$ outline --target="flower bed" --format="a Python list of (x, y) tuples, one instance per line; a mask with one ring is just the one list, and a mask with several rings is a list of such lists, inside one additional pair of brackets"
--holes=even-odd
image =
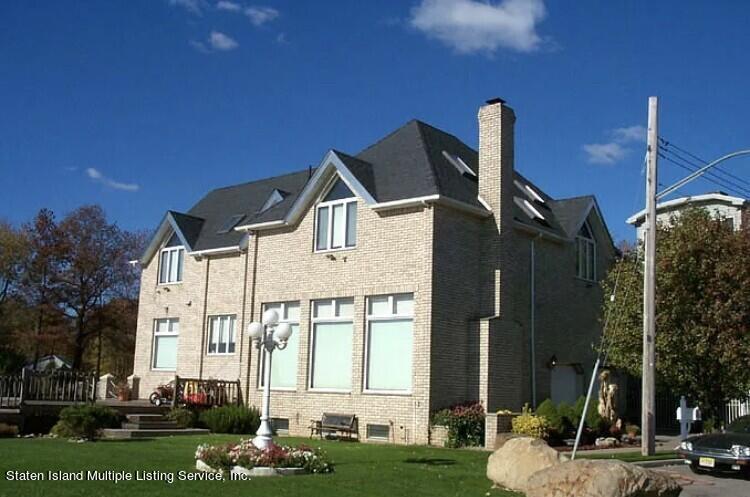
[(313, 448), (303, 445), (292, 447), (280, 445), (274, 445), (264, 450), (260, 450), (253, 445), (251, 440), (240, 440), (240, 443), (214, 446), (204, 444), (197, 447), (195, 455), (197, 469), (205, 471), (214, 471), (218, 472), (229, 471), (256, 476), (308, 473), (328, 473), (333, 471), (333, 464), (322, 450)]

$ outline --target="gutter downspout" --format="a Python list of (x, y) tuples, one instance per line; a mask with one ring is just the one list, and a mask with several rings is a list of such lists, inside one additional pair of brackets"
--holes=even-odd
[[(258, 250), (259, 246), (258, 239), (260, 235), (258, 231), (252, 232), (252, 234), (254, 241), (252, 269), (252, 279), (250, 293), (250, 301), (249, 305), (250, 309), (250, 315), (249, 320), (251, 323), (254, 319), (255, 310), (256, 290), (257, 272)], [(245, 383), (246, 387), (246, 399), (249, 404), (250, 398), (250, 384), (252, 361), (253, 356), (252, 351), (253, 349), (251, 341), (248, 345), (247, 367)], [(243, 334), (246, 330), (242, 330)]]
[(201, 344), (198, 378), (202, 380), (203, 376), (204, 356), (206, 348), (207, 320), (207, 301), (210, 272), (210, 263), (211, 259), (210, 257), (206, 257), (205, 283), (203, 299), (202, 322)]

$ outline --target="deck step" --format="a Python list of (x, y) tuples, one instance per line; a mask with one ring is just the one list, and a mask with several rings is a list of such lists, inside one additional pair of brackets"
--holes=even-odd
[(102, 430), (102, 437), (108, 439), (131, 439), (148, 438), (192, 435), (206, 435), (211, 432), (206, 429), (197, 429), (193, 428), (179, 429), (127, 429), (121, 428), (119, 429), (106, 429)]

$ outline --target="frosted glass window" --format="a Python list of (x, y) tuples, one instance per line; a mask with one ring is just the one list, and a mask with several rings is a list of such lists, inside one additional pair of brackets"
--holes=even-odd
[(341, 180), (337, 180), (329, 192), (317, 206), (317, 224), (315, 232), (315, 251), (335, 250), (345, 248), (353, 248), (356, 244), (356, 226), (357, 216), (356, 199), (352, 193)]
[(367, 389), (374, 390), (390, 390), (407, 391), (411, 390), (413, 330), (413, 323), (411, 319), (396, 320), (371, 321), (369, 331)]
[(313, 330), (312, 376), (311, 389), (326, 389), (347, 390), (351, 389), (353, 322), (331, 322), (329, 323), (315, 323)]
[(233, 354), (235, 351), (235, 328), (236, 320), (234, 315), (225, 315), (223, 316), (213, 316), (209, 318), (209, 326), (208, 349), (208, 354)]
[(155, 322), (153, 347), (152, 356), (152, 367), (155, 369), (176, 371), (177, 359), (177, 349), (179, 333), (179, 322), (175, 319), (160, 319)]
[(369, 298), (369, 315), (386, 315), (391, 314), (391, 310), (389, 304), (389, 296), (377, 296)]
[(332, 227), (332, 241), (331, 248), (341, 248), (344, 244), (345, 233), (344, 204), (338, 204), (332, 206), (332, 216), (333, 220)]
[(413, 325), (413, 294), (397, 294), (368, 297), (366, 360), (366, 390), (374, 390), (404, 392), (410, 392), (412, 387)]
[[(288, 322), (292, 329), (292, 334), (288, 340), (286, 347), (282, 350), (277, 349), (273, 354), (271, 365), (271, 388), (292, 389), (296, 387), (298, 367), (299, 335), (299, 302), (285, 302), (264, 305), (264, 310), (275, 309), (279, 314), (279, 322)], [(264, 387), (265, 381), (265, 364), (267, 357), (263, 352), (261, 359), (261, 364), (259, 374), (260, 378), (259, 385)]]
[(174, 283), (182, 281), (184, 258), (184, 247), (170, 247), (162, 250), (159, 261), (159, 284), (170, 283)]
[(351, 202), (346, 205), (346, 224), (346, 247), (352, 247), (356, 245), (357, 219), (357, 202)]
[(318, 210), (316, 240), (316, 250), (324, 250), (328, 249), (328, 237), (329, 207), (325, 206), (321, 206)]

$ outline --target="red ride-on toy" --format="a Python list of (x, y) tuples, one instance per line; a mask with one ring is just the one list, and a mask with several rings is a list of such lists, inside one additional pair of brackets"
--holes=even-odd
[(172, 401), (174, 393), (174, 380), (168, 382), (170, 383), (159, 385), (149, 397), (150, 403), (156, 406), (160, 406)]

